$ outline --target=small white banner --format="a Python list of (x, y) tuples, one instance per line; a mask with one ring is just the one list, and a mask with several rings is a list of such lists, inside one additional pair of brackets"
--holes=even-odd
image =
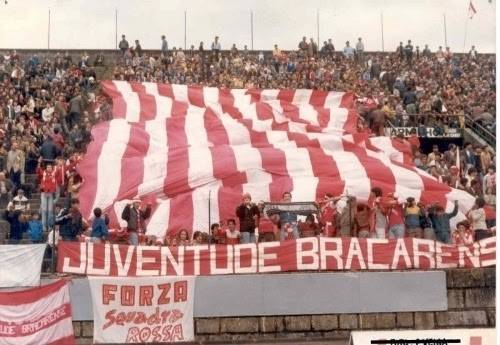
[(429, 344), (450, 344), (473, 345), (486, 345), (495, 344), (496, 332), (493, 328), (481, 329), (451, 329), (429, 330), (407, 331), (368, 331), (352, 332), (351, 335), (350, 345), (392, 344), (424, 345)]
[(40, 286), (40, 279), (41, 267), (46, 246), (46, 244), (30, 244), (28, 245), (0, 245), (0, 288), (11, 287), (21, 287)]
[(195, 277), (143, 277), (127, 278), (105, 277), (89, 277), (90, 288), (93, 302), (94, 324), (94, 343), (165, 343), (194, 341), (194, 328), (193, 311), (195, 284)]

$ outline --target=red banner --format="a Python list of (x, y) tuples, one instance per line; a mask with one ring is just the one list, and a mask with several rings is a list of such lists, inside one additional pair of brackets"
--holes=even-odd
[(492, 266), (496, 264), (496, 237), (491, 237), (467, 246), (450, 245), (428, 240), (407, 238), (394, 240), (381, 239), (332, 238), (319, 237), (279, 242), (266, 242), (255, 244), (182, 246), (178, 247), (130, 246), (125, 245), (64, 242), (59, 242), (58, 272), (87, 275), (128, 276), (216, 275), (301, 271), (370, 270), (437, 269), (454, 268), (471, 268)]

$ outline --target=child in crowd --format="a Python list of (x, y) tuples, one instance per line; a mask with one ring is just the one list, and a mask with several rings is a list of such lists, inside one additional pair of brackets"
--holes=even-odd
[(239, 244), (240, 242), (240, 231), (236, 229), (236, 223), (234, 219), (229, 219), (227, 222), (227, 227), (225, 231), (225, 239), (226, 237), (225, 243), (228, 244)]
[(43, 225), (39, 218), (39, 214), (38, 212), (34, 212), (31, 214), (31, 218), (28, 223), (28, 232), (29, 240), (33, 243), (42, 243), (43, 241)]
[(220, 233), (220, 224), (218, 223), (213, 223), (210, 228), (210, 232), (209, 241), (210, 244), (215, 244), (219, 243)]
[(102, 216), (102, 210), (99, 208), (95, 208), (93, 211), (94, 215), (94, 219), (92, 223), (92, 225), (91, 238), (92, 242), (98, 243), (105, 242), (108, 238), (108, 230), (105, 219)]
[(473, 244), (474, 242), (474, 236), (473, 232), (470, 228), (470, 226), (469, 222), (465, 220), (466, 221), (459, 222), (457, 225), (457, 229), (453, 231), (452, 236), (452, 240), (453, 244), (458, 245), (466, 245)]
[(200, 231), (195, 231), (193, 235), (193, 245), (200, 245), (204, 243), (203, 233)]
[(319, 235), (320, 231), (319, 227), (315, 221), (314, 215), (310, 214), (306, 218), (304, 223), (300, 222), (299, 225), (300, 237), (302, 238), (311, 237), (315, 237)]

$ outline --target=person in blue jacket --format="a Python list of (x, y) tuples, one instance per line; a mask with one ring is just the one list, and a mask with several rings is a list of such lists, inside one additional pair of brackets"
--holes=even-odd
[(102, 217), (102, 210), (99, 208), (95, 208), (93, 211), (94, 215), (94, 219), (92, 224), (92, 228), (91, 235), (92, 242), (99, 243), (106, 241), (108, 238), (108, 230), (106, 222), (105, 217)]
[(32, 243), (42, 243), (43, 241), (43, 225), (40, 219), (39, 220), (39, 216), (38, 212), (33, 212), (31, 216), (31, 218), (28, 223), (28, 234), (29, 238)]

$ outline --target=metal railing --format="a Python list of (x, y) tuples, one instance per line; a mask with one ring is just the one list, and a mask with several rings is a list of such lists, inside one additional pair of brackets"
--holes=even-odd
[(465, 124), (467, 128), (469, 128), (477, 135), (489, 145), (494, 148), (496, 147), (496, 134), (491, 131), (485, 127), (481, 124), (474, 120), (469, 116), (465, 114)]

